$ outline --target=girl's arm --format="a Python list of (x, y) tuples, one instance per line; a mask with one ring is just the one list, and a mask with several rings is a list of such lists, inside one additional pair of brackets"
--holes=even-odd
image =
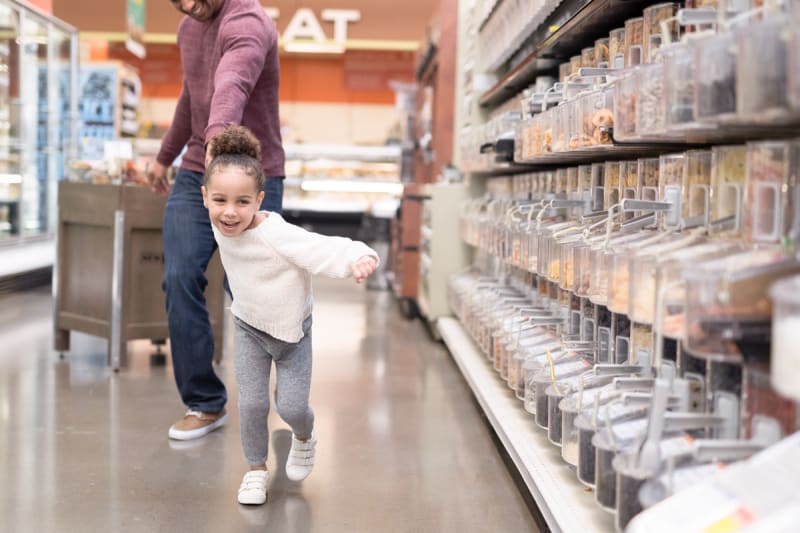
[(344, 278), (352, 276), (363, 279), (368, 274), (362, 259), (366, 256), (373, 259), (375, 268), (379, 263), (378, 254), (364, 243), (343, 237), (331, 237), (308, 231), (285, 221), (272, 212), (268, 219), (269, 224), (261, 224), (258, 229), (264, 229), (264, 235), (268, 244), (274, 248), (276, 252), (293, 264), (314, 274), (320, 274), (335, 278)]

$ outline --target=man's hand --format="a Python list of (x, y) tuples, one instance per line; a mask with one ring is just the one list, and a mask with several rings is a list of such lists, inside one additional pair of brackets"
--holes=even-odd
[(204, 165), (207, 170), (213, 159), (211, 155), (213, 150), (212, 149), (212, 140), (209, 140), (207, 144), (206, 143), (205, 154), (205, 158)]
[(371, 274), (376, 270), (378, 262), (376, 258), (372, 256), (363, 256), (351, 266), (351, 270), (354, 278), (357, 283), (361, 283)]
[(152, 161), (148, 166), (146, 172), (149, 183), (153, 192), (164, 195), (168, 195), (170, 188), (170, 184), (167, 175), (167, 168), (156, 161)]

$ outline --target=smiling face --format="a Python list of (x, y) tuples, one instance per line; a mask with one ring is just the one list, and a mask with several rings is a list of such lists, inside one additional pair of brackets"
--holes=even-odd
[(206, 185), (202, 188), (204, 204), (208, 209), (211, 222), (225, 237), (236, 237), (253, 225), (255, 215), (258, 211), (264, 196), (264, 192), (258, 190), (256, 180), (245, 172), (241, 167), (234, 165), (227, 165), (216, 170), (208, 179)]
[(190, 17), (201, 22), (209, 20), (220, 8), (224, 0), (169, 0), (176, 9)]

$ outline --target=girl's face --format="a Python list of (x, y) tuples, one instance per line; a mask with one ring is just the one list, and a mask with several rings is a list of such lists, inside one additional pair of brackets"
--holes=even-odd
[(202, 187), (204, 205), (208, 209), (211, 222), (224, 236), (235, 237), (251, 227), (256, 213), (259, 209), (265, 193), (257, 189), (255, 179), (245, 173), (243, 169), (234, 165), (230, 165), (216, 171), (210, 176), (206, 185)]

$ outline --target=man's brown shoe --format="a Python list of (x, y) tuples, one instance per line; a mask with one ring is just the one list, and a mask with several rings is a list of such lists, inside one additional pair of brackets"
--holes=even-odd
[(202, 437), (224, 425), (227, 419), (226, 411), (223, 409), (217, 413), (205, 413), (189, 409), (181, 420), (177, 422), (170, 427), (168, 435), (170, 439), (179, 440), (190, 440)]

